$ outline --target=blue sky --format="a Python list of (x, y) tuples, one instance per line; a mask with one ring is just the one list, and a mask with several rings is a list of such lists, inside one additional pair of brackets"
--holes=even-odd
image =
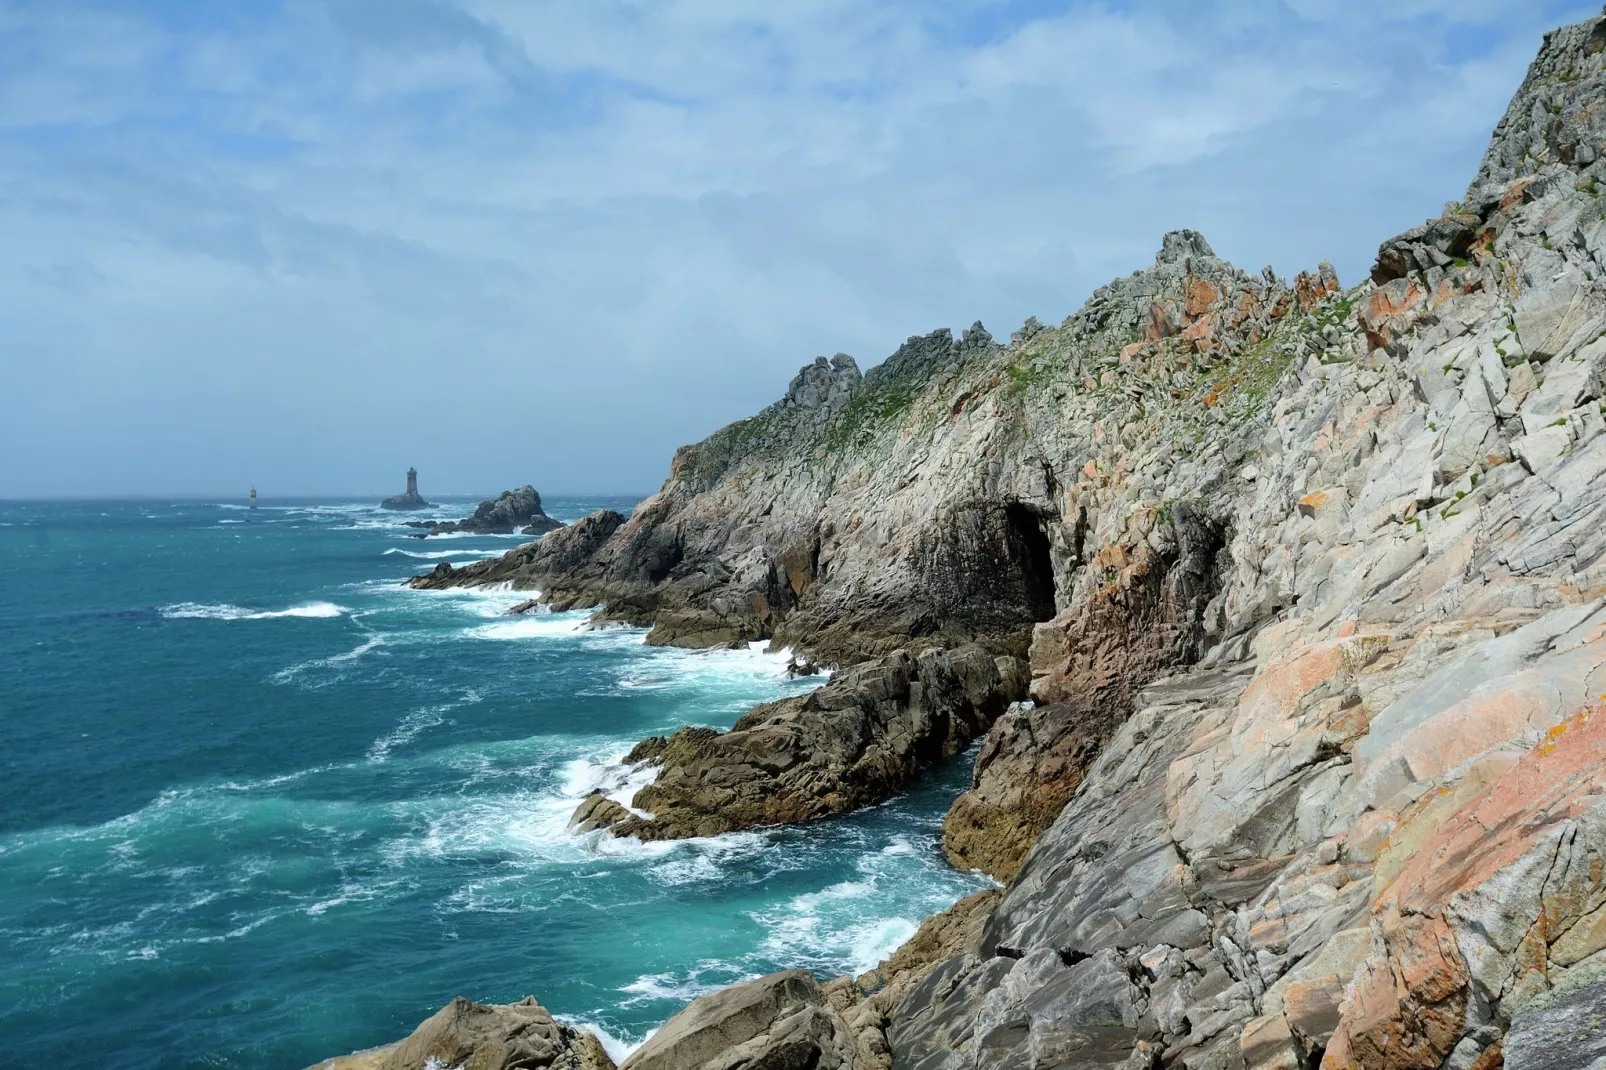
[(1058, 323), (1104, 281), (1149, 263), (1166, 229), (1198, 227), (1225, 258), (1289, 275), (1329, 257), (1347, 284), (1363, 276), (1379, 242), (1459, 197), (1545, 29), (1598, 13), (1600, 5), (1509, 0), (1290, 0), (1090, 3), (1041, 0), (776, 0), (240, 0), (0, 0), (0, 497), (236, 492), (253, 483), (266, 494), (389, 493), (412, 463), (426, 493), (482, 493), (529, 481), (548, 492), (650, 490), (663, 479), (673, 449), (774, 400), (801, 363), (842, 350), (873, 365), (910, 334), (981, 320), (1003, 337), (1030, 315)]

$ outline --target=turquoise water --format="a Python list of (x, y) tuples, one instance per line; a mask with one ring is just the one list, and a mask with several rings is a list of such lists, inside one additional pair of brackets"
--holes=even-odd
[[(638, 629), (584, 630), (582, 614), (505, 617), (517, 593), (411, 592), (400, 581), (444, 558), (460, 563), (502, 552), (518, 538), (409, 539), (400, 519), (361, 503), (267, 501), (257, 510), (206, 502), (0, 503), (0, 1046), (10, 1066), (291, 1068), (400, 1037), (455, 994), (499, 1002), (533, 994), (562, 1018), (598, 1027), (617, 1054), (702, 991), (779, 968), (807, 965), (825, 974), (865, 969), (909, 935), (920, 919), (980, 885), (944, 867), (936, 844), (941, 815), (968, 775), (964, 761), (938, 771), (919, 792), (863, 813), (812, 826), (653, 846), (567, 832), (568, 813), (592, 788), (629, 792), (612, 763), (638, 739), (688, 722), (726, 726), (752, 704), (817, 685), (784, 677), (785, 654), (648, 649)], [(568, 521), (601, 506), (629, 509), (632, 499), (549, 500), (550, 513)], [(463, 516), (473, 502), (451, 502), (432, 516)]]

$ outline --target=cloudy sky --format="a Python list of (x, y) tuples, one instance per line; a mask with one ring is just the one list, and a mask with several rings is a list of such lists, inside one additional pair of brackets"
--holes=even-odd
[(253, 482), (266, 494), (390, 493), (416, 464), (426, 493), (484, 493), (529, 480), (545, 491), (649, 491), (664, 477), (672, 449), (775, 399), (800, 363), (841, 350), (875, 364), (908, 335), (980, 319), (1002, 337), (1031, 315), (1057, 323), (1102, 282), (1150, 262), (1164, 230), (1196, 226), (1227, 259), (1287, 275), (1329, 257), (1347, 284), (1364, 275), (1379, 240), (1436, 213), (1466, 188), (1491, 130), (1548, 27), (1597, 13), (1601, 5), (1539, 0), (746, 0), (0, 0), (0, 496), (238, 492)]

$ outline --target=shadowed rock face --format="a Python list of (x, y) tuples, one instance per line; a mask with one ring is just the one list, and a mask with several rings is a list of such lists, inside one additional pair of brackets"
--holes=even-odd
[(1188, 502), (1177, 504), (1170, 537), (1157, 552), (1145, 540), (1126, 552), (1119, 544), (1105, 548), (1091, 566), (1109, 578), (1104, 587), (1037, 630), (1030, 657), (1036, 671), (1031, 693), (1048, 705), (1015, 709), (993, 726), (976, 761), (970, 790), (956, 800), (944, 823), (944, 848), (954, 865), (981, 869), (1004, 881), (1014, 876), (1027, 849), (1056, 816), (1080, 784), (1087, 766), (1130, 712), (1136, 690), (1168, 670), (1191, 663), (1201, 654), (1206, 608), (1221, 586), (1223, 533), (1219, 525), (1197, 516)]
[[(916, 339), (858, 383), (825, 383), (680, 453), (669, 482), (627, 521), (571, 537), (565, 572), (553, 551), (526, 548), (458, 577), (470, 583), (523, 578), (560, 598), (651, 622), (666, 642), (772, 636), (827, 657), (861, 660), (976, 641), (1018, 653), (1029, 631), (1033, 706), (1000, 717), (946, 833), (951, 853), (1014, 876), (995, 902), (945, 923), (957, 936), (893, 978), (832, 982), (800, 1057), (824, 1060), (841, 1024), (854, 1033), (861, 1066), (939, 1068), (1112, 1066), (1198, 1070), (1468, 1070), (1557, 1065), (1598, 1047), (1606, 1027), (1593, 1018), (1606, 939), (1606, 301), (1605, 111), (1606, 25), (1595, 19), (1552, 33), (1513, 102), (1466, 200), (1446, 216), (1383, 243), (1373, 279), (1344, 292), (1328, 268), (1284, 284), (1221, 263), (1197, 235), (1169, 235), (1154, 266), (1104, 288), (1059, 328), (1030, 324), (1004, 346), (980, 330)], [(675, 822), (722, 814), (726, 800), (704, 801), (722, 770), (763, 764), (767, 738), (810, 740), (775, 748), (778, 769), (814, 750), (893, 738), (853, 727), (878, 721), (828, 702), (772, 710), (726, 735), (689, 733), (648, 747), (677, 784), (653, 801)], [(832, 762), (810, 790), (852, 785), (852, 763)], [(704, 1062), (755, 1057), (745, 1039)], [(1572, 1029), (1565, 1054), (1546, 1039)]]
[(816, 692), (755, 707), (725, 733), (698, 726), (643, 741), (624, 760), (630, 764), (649, 763), (660, 768), (655, 780), (635, 794), (632, 806), (653, 816), (640, 817), (601, 796), (590, 796), (577, 810), (572, 823), (581, 830), (607, 827), (616, 835), (653, 840), (715, 835), (743, 828), (814, 820), (882, 801), (908, 786), (924, 764), (955, 756), (977, 737), (1025, 686), (1025, 671), (1014, 658), (995, 658), (974, 646), (953, 651), (927, 650), (917, 657), (901, 651), (844, 672)]

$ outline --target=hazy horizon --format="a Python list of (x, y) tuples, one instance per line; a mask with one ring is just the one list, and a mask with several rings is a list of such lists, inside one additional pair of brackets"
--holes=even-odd
[(25, 0), (0, 7), (1, 369), (0, 499), (217, 496), (219, 487), (293, 487), (302, 496), (395, 493), (409, 463), (420, 469), (425, 496), (443, 489), (658, 487), (674, 450), (777, 399), (801, 364), (843, 350), (870, 368), (909, 336), (979, 320), (1002, 339), (1031, 315), (1057, 324), (1104, 282), (1150, 263), (1165, 231), (1190, 226), (1246, 271), (1270, 264), (1285, 278), (1330, 258), (1347, 286), (1364, 277), (1379, 243), (1459, 198), (1546, 28), (1598, 12), (1599, 2), (1212, 3), (973, 0), (948, 5), (820, 0), (747, 12), (699, 2), (525, 5), (507, 0), (314, 0), (230, 6), (179, 0)]
[[(236, 500), (246, 502), (251, 488), (247, 486), (244, 490), (196, 490), (165, 493), (160, 491), (136, 494), (118, 495), (69, 493), (0, 497), (0, 501), (14, 504), (33, 502), (61, 503), (72, 502), (188, 502), (225, 503)], [(309, 502), (352, 503), (372, 499), (375, 505), (384, 498), (400, 492), (397, 488), (321, 493), (299, 493), (291, 491), (265, 492), (258, 486), (258, 504), (267, 505), (284, 501)], [(644, 498), (657, 491), (655, 486), (649, 490), (548, 490), (536, 487), (543, 499), (633, 497)], [(435, 491), (420, 494), (431, 502), (470, 501), (492, 498), (521, 484), (512, 484), (495, 490)]]

